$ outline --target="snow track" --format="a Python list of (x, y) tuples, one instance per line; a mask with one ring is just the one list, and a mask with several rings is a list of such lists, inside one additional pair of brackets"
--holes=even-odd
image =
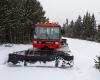
[(68, 39), (68, 43), (69, 47), (73, 54), (75, 59), (74, 60), (74, 67), (65, 69), (52, 67), (53, 66), (37, 66), (39, 67), (34, 66), (30, 66), (26, 67), (22, 66), (18, 66), (14, 67), (15, 66), (9, 67), (8, 68), (7, 64), (4, 64), (7, 59), (8, 52), (9, 53), (13, 53), (11, 52), (25, 50), (32, 47), (30, 43), (30, 45), (15, 45), (12, 47), (6, 47), (3, 45), (0, 46), (0, 80), (100, 80), (100, 72), (94, 68), (94, 60), (95, 56), (100, 54), (100, 43), (98, 43), (82, 40), (74, 39), (66, 38)]

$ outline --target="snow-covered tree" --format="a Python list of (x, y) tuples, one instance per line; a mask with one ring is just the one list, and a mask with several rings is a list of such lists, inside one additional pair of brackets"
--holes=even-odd
[(96, 56), (96, 59), (94, 59), (95, 63), (95, 67), (98, 69), (100, 69), (100, 56)]

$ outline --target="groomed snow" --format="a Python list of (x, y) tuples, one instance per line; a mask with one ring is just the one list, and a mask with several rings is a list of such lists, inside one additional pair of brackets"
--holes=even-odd
[(21, 45), (23, 44), (17, 45), (12, 46), (14, 47), (5, 47), (4, 45), (0, 45), (0, 80), (100, 80), (100, 71), (96, 70), (94, 66), (94, 62), (95, 56), (100, 54), (100, 43), (92, 42), (83, 40), (73, 39), (67, 38), (69, 47), (73, 54), (75, 58), (74, 61), (74, 67), (65, 69), (57, 68), (51, 67), (53, 68), (47, 67), (40, 67), (30, 66), (26, 67), (22, 66), (10, 67), (6, 65), (8, 64), (5, 64), (5, 63), (7, 59), (7, 55), (12, 52), (18, 51), (25, 50), (32, 47), (32, 45), (31, 44), (27, 45)]

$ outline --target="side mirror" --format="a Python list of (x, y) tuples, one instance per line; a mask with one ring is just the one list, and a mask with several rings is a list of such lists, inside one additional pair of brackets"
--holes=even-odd
[(64, 35), (65, 33), (65, 32), (62, 28), (61, 30), (61, 35)]

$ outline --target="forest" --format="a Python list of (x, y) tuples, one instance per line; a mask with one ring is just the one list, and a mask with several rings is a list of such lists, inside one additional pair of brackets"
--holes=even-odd
[(14, 44), (23, 43), (27, 43), (31, 42), (32, 26), (32, 24), (34, 24), (38, 22), (42, 22), (45, 21), (46, 17), (44, 16), (45, 12), (43, 9), (43, 8), (39, 1), (35, 0), (0, 0), (0, 44), (5, 43), (16, 43)]
[[(23, 44), (29, 43), (31, 42), (32, 32), (32, 24), (34, 24), (40, 22), (44, 22), (48, 19), (45, 16), (45, 11), (44, 11), (42, 6), (40, 2), (37, 0), (0, 0), (0, 44), (7, 43), (15, 43), (13, 44), (25, 43)], [(80, 15), (79, 15), (76, 21), (72, 20), (70, 23), (68, 19), (66, 19), (66, 23), (64, 23), (62, 27), (62, 31), (64, 32), (63, 36), (74, 38), (89, 40), (94, 41), (100, 42), (100, 24), (97, 24), (94, 14), (91, 15), (88, 11), (82, 18)]]
[(75, 20), (77, 21), (71, 20), (73, 21), (69, 22), (68, 19), (66, 19), (66, 23), (64, 25), (63, 23), (63, 28), (62, 28), (64, 35), (64, 36), (72, 38), (85, 39), (83, 40), (95, 41), (100, 42), (100, 24), (97, 24), (97, 22), (93, 13), (92, 16), (89, 12), (85, 12), (87, 13), (82, 17), (79, 15), (77, 19)]

